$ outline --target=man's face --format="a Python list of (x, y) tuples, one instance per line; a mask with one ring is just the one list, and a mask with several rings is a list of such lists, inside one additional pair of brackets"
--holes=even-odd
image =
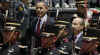
[(82, 20), (78, 18), (77, 18), (73, 20), (72, 23), (72, 27), (74, 31), (80, 31), (84, 28), (83, 27), (81, 24)]
[(36, 10), (37, 16), (42, 17), (47, 13), (48, 9), (45, 4), (41, 2), (42, 3), (37, 3), (36, 8)]

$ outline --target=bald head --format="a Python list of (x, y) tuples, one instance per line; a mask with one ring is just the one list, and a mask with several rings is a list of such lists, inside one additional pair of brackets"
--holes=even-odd
[(76, 22), (80, 24), (80, 25), (84, 25), (84, 20), (82, 18), (78, 17), (74, 19), (73, 18), (73, 22)]
[(74, 19), (73, 18), (72, 25), (72, 26), (75, 31), (79, 31), (79, 33), (82, 29), (83, 31), (84, 25), (84, 20), (82, 18), (78, 17)]

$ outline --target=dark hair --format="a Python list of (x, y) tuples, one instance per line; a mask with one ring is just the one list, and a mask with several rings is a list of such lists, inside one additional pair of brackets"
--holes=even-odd
[(47, 3), (43, 1), (38, 1), (35, 5), (35, 6), (39, 3), (44, 3), (44, 5), (48, 7), (48, 3)]

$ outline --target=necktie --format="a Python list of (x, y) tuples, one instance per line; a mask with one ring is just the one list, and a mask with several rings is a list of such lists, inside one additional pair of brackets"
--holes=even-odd
[(42, 20), (39, 20), (37, 26), (37, 30), (36, 31), (37, 35), (40, 35), (40, 21)]

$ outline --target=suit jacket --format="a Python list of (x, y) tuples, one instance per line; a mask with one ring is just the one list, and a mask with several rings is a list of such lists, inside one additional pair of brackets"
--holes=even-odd
[[(76, 46), (81, 48), (82, 46), (83, 39), (83, 35), (82, 33), (78, 40), (75, 44)], [(67, 36), (67, 37), (70, 43), (71, 42), (72, 44), (72, 40), (75, 38), (72, 37), (74, 37), (72, 33)]]
[[(36, 17), (31, 17), (28, 24), (29, 24), (27, 28), (23, 28), (25, 29), (25, 34), (22, 36), (25, 36), (21, 38), (21, 44), (24, 45), (29, 45), (30, 47), (31, 43), (32, 37), (35, 38), (32, 40), (37, 40), (38, 39), (39, 41), (40, 37), (37, 37), (34, 31), (37, 23), (38, 22), (38, 18)], [(44, 32), (43, 27), (45, 30), (45, 32), (52, 32), (52, 30), (51, 30), (53, 26), (54, 22), (55, 24), (55, 19), (50, 17), (48, 17), (47, 20), (47, 22), (43, 24), (43, 25), (40, 31), (42, 32), (43, 30)], [(26, 18), (26, 21), (25, 22), (28, 20)], [(23, 24), (25, 25), (27, 24)], [(44, 26), (45, 26), (45, 27), (44, 28)], [(23, 30), (23, 32), (24, 32), (24, 31)]]
[[(43, 32), (52, 32), (54, 30), (50, 30), (53, 28), (53, 24), (55, 23), (55, 19), (50, 17), (47, 17), (47, 21), (46, 22), (42, 24), (42, 28), (40, 29), (40, 33)], [(29, 20), (31, 20), (29, 30), (29, 34), (32, 36), (36, 36), (35, 33), (35, 28), (38, 21), (38, 18), (36, 17), (33, 18)]]
[[(74, 37), (72, 33), (70, 33), (72, 32), (68, 33), (67, 37), (65, 37), (65, 38), (67, 42), (62, 42), (64, 43), (59, 45), (61, 46), (56, 47), (59, 49), (66, 48), (62, 51), (67, 52), (69, 52), (69, 54), (72, 54), (73, 42), (72, 44), (73, 37)], [(75, 48), (76, 46), (80, 48), (82, 47), (82, 39), (83, 35), (81, 35), (78, 40), (75, 44)], [(68, 47), (63, 47), (66, 46)]]

